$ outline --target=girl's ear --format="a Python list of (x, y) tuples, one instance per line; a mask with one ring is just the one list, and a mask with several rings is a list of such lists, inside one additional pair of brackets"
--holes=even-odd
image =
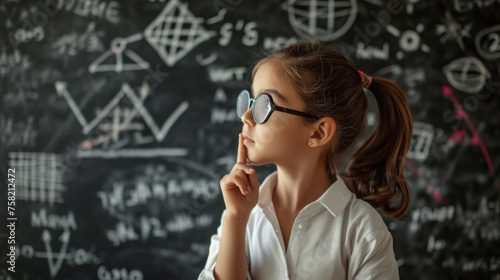
[(323, 117), (315, 122), (311, 128), (311, 134), (308, 140), (309, 146), (317, 147), (321, 147), (329, 144), (335, 134), (336, 130), (336, 123), (334, 119), (330, 117)]

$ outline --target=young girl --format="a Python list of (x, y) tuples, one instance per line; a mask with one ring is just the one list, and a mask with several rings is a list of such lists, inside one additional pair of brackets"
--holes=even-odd
[[(357, 279), (399, 279), (397, 262), (394, 255), (391, 235), (375, 207), (394, 218), (402, 218), (409, 204), (409, 190), (404, 174), (405, 155), (409, 147), (412, 134), (412, 119), (404, 92), (390, 80), (379, 77), (370, 77), (357, 69), (354, 64), (330, 47), (318, 42), (300, 42), (280, 50), (258, 62), (253, 71), (252, 92), (242, 91), (237, 100), (237, 112), (244, 124), (239, 139), (237, 162), (230, 174), (223, 177), (220, 183), (226, 208), (216, 235), (212, 236), (209, 256), (205, 267), (198, 279)], [(379, 115), (377, 127), (362, 145), (350, 150), (363, 132), (368, 104), (363, 88), (369, 88), (377, 100)], [(278, 170), (269, 175), (262, 184), (258, 182), (255, 169), (247, 165), (247, 160), (254, 165), (273, 163)], [(350, 154), (351, 159), (347, 167), (342, 167), (342, 159)]]

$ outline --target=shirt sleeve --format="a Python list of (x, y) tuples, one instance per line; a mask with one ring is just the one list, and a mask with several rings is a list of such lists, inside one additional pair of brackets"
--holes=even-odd
[(393, 241), (390, 232), (386, 230), (377, 230), (365, 235), (355, 246), (349, 262), (348, 279), (357, 280), (382, 279), (399, 279), (399, 272), (393, 249)]
[[(209, 254), (204, 268), (200, 274), (197, 280), (215, 280), (214, 271), (215, 266), (219, 250), (222, 230), (222, 224), (223, 218), (225, 214), (225, 209), (222, 214), (221, 221), (216, 234), (212, 235), (209, 250)], [(247, 264), (247, 280), (251, 280), (250, 274), (248, 270), (248, 262)]]

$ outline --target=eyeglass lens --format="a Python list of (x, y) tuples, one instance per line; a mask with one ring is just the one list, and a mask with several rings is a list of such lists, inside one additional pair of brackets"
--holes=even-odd
[(256, 123), (263, 123), (271, 112), (271, 103), (268, 96), (264, 94), (258, 96), (255, 102), (253, 110), (253, 116)]
[[(260, 124), (265, 122), (271, 112), (272, 108), (270, 100), (268, 96), (264, 94), (258, 96), (254, 102), (253, 111), (253, 117), (255, 122)], [(239, 94), (237, 101), (237, 113), (240, 118), (250, 109), (251, 103), (251, 99), (250, 95), (248, 91), (244, 90)]]
[(237, 106), (236, 110), (239, 117), (242, 118), (243, 114), (250, 108), (250, 95), (248, 91), (242, 91), (239, 95), (237, 101)]

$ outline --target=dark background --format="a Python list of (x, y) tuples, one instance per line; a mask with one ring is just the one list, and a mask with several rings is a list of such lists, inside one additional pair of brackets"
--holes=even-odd
[[(407, 158), (407, 178), (413, 191), (407, 221), (385, 220), (394, 237), (394, 246), (402, 279), (500, 279), (500, 186), (499, 182), (500, 122), (500, 2), (491, 0), (401, 1), (362, 0), (320, 2), (219, 0), (209, 1), (153, 0), (131, 1), (81, 0), (63, 1), (40, 0), (36, 1), (0, 1), (0, 194), (0, 224), (8, 224), (15, 217), (16, 273), (7, 272), (8, 230), (0, 225), (0, 279), (196, 279), (206, 260), (210, 236), (215, 233), (224, 206), (217, 182), (229, 171), (236, 159), (237, 134), (242, 128), (233, 108), (239, 91), (251, 85), (247, 70), (266, 52), (311, 35), (336, 47), (368, 74), (389, 77), (406, 91), (414, 120), (413, 143)], [(15, 169), (15, 212), (8, 212), (8, 168)], [(260, 180), (273, 170), (272, 166), (257, 167)], [(370, 113), (369, 122), (372, 127), (376, 118)]]

